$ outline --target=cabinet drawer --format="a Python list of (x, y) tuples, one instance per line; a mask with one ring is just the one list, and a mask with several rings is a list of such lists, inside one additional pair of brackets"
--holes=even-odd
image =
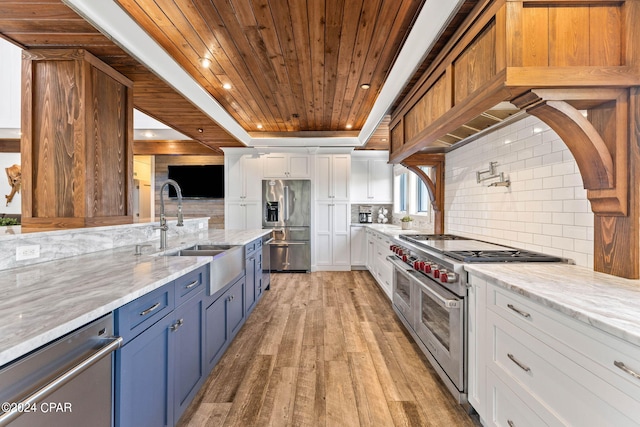
[(579, 321), (501, 288), (491, 285), (488, 288), (487, 302), (489, 309), (516, 325), (565, 355), (589, 371), (594, 373), (636, 400), (636, 405), (640, 405), (640, 380), (616, 365), (623, 364), (624, 368), (640, 374), (640, 347), (634, 345)]
[(487, 407), (490, 408), (489, 419), (484, 421), (491, 425), (503, 427), (537, 427), (550, 425), (542, 420), (539, 416), (520, 399), (516, 396), (514, 392), (502, 382), (489, 370), (487, 373), (487, 389), (488, 403)]
[(250, 254), (256, 250), (256, 241), (253, 241), (245, 245), (245, 256), (249, 256)]
[(117, 309), (114, 316), (115, 330), (116, 335), (122, 336), (125, 343), (133, 338), (161, 319), (175, 308), (175, 299), (174, 281), (167, 284)]
[(205, 288), (208, 281), (208, 266), (204, 266), (184, 275), (175, 281), (175, 294), (176, 306), (178, 306), (188, 299), (193, 295), (197, 294), (201, 290)]
[(492, 312), (487, 312), (487, 318), (491, 343), (489, 347), (493, 352), (488, 359), (488, 366), (505, 384), (527, 396), (526, 402), (537, 402), (541, 407), (546, 408), (565, 425), (638, 425), (636, 420), (640, 420), (640, 405), (633, 399), (576, 363), (568, 357)]

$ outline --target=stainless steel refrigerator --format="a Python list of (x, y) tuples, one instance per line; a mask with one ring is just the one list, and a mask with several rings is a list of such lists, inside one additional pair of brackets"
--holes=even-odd
[(262, 181), (262, 187), (263, 215), (262, 219), (263, 229), (272, 229), (273, 240), (270, 244), (270, 270), (277, 272), (291, 272), (310, 271), (311, 257), (310, 233), (311, 195), (310, 180), (274, 179)]

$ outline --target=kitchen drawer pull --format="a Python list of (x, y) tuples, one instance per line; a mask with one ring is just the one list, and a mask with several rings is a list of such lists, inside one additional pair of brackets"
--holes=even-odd
[(506, 355), (519, 367), (526, 372), (531, 372), (531, 369), (527, 366), (525, 365), (521, 362), (517, 360), (513, 354), (509, 353)]
[(157, 303), (143, 311), (139, 313), (141, 317), (142, 316), (145, 316), (155, 310), (160, 306), (160, 304), (159, 302)]
[(632, 376), (637, 379), (640, 379), (640, 374), (629, 368), (622, 362), (618, 361), (614, 361), (614, 365), (626, 373)]
[(521, 310), (517, 308), (513, 305), (511, 304), (507, 304), (507, 307), (513, 311), (526, 318), (530, 318), (531, 316), (530, 314)]
[(189, 284), (190, 285), (185, 286), (185, 289), (190, 289), (196, 286), (200, 283), (199, 280), (196, 280)]
[(507, 422), (508, 426), (511, 427), (515, 427), (515, 423), (512, 420), (508, 419)]
[(183, 325), (184, 321), (185, 320), (181, 318), (174, 324), (170, 327), (171, 331), (175, 331), (180, 327)]

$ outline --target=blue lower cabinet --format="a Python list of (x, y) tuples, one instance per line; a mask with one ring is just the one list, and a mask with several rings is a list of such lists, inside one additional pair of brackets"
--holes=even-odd
[(227, 291), (206, 308), (205, 317), (205, 357), (208, 371), (212, 369), (221, 357), (233, 338), (244, 323), (245, 317), (244, 301), (245, 283), (245, 278), (241, 277)]
[(171, 373), (172, 359), (170, 328), (174, 321), (171, 316), (166, 316), (138, 336), (116, 352), (116, 385), (115, 408), (115, 426), (157, 427), (164, 426), (173, 426), (174, 422), (173, 405), (168, 405), (169, 397), (173, 395), (174, 383), (174, 377)]
[[(208, 374), (204, 357), (204, 288), (126, 343), (115, 355), (116, 364), (115, 377), (115, 427), (155, 427), (174, 426), (197, 393)], [(126, 331), (128, 327), (124, 322), (120, 326)], [(164, 286), (173, 288), (174, 282)]]
[(174, 353), (174, 397), (173, 401), (174, 409), (174, 419), (176, 423), (193, 399), (203, 383), (208, 373), (205, 369), (204, 350), (204, 322), (203, 297), (204, 293), (200, 293), (176, 309), (173, 316), (174, 322), (170, 327), (170, 338)]

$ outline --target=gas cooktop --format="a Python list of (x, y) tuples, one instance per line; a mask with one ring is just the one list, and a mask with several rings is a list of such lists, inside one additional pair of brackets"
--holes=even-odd
[(564, 262), (565, 260), (559, 257), (544, 254), (515, 248), (449, 234), (406, 234), (399, 237), (410, 242), (417, 246), (449, 257), (465, 263), (516, 262)]
[(480, 251), (468, 250), (450, 251), (444, 252), (444, 254), (459, 261), (467, 263), (498, 262), (562, 262), (562, 258), (536, 252), (516, 249)]

